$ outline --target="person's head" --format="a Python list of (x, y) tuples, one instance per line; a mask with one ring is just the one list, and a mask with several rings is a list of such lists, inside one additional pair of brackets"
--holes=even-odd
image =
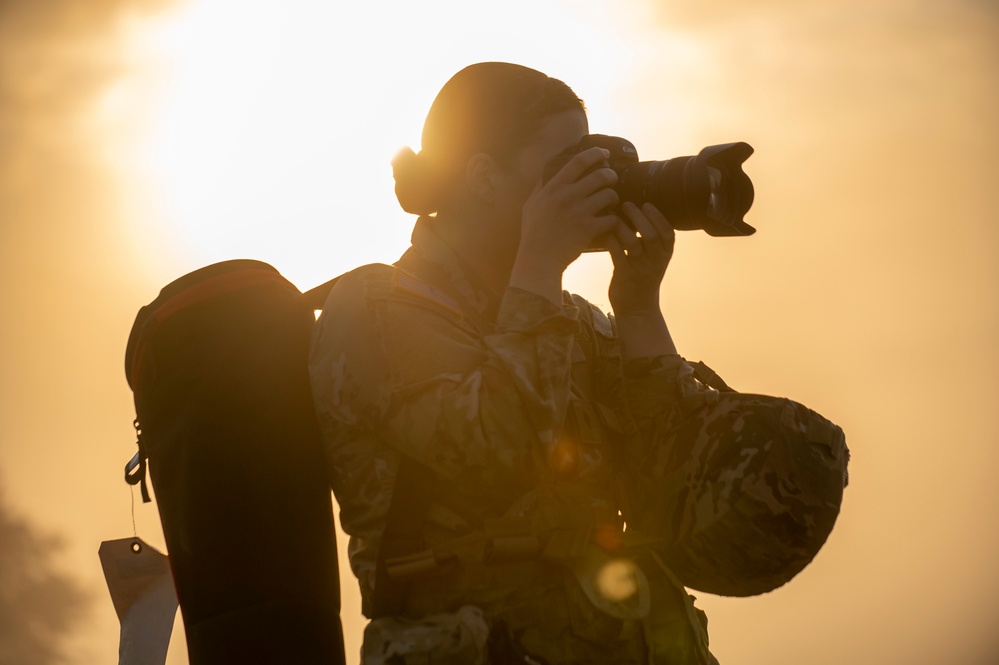
[(484, 159), (491, 168), (515, 168), (520, 153), (532, 142), (549, 119), (555, 116), (576, 114), (585, 134), (585, 107), (576, 94), (564, 83), (533, 69), (509, 63), (488, 62), (471, 65), (455, 74), (439, 92), (426, 118), (422, 136), (422, 148), (419, 155), (408, 149), (399, 153), (393, 162), (397, 198), (405, 211), (420, 215), (434, 214), (471, 196), (475, 198), (475, 168), (471, 163), (481, 164)]

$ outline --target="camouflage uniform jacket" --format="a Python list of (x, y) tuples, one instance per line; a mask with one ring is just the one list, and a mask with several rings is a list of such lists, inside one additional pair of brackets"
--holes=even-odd
[(429, 218), (417, 222), (411, 247), (395, 266), (366, 265), (343, 276), (331, 293), (315, 330), (310, 366), (314, 395), (343, 527), (350, 537), (349, 559), (361, 587), (363, 613), (371, 618), (376, 562), (400, 460), (408, 455), (434, 475), (422, 535), (434, 570), (410, 580), (403, 616), (416, 618), (476, 605), (491, 620), (502, 619), (527, 650), (556, 663), (646, 663), (650, 642), (669, 641), (654, 662), (708, 663), (704, 615), (694, 609), (686, 593), (657, 557), (640, 562), (647, 574), (625, 572), (625, 585), (640, 589), (620, 607), (597, 609), (601, 599), (585, 583), (586, 574), (614, 560), (623, 540), (622, 526), (652, 481), (642, 479), (662, 430), (673, 426), (690, 368), (677, 356), (622, 362), (612, 320), (578, 296), (566, 294), (561, 308), (535, 294), (509, 287), (503, 295), (489, 292), (435, 233)]

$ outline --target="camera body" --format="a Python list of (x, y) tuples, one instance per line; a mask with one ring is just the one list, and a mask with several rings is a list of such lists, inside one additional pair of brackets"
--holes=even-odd
[[(704, 148), (697, 156), (683, 156), (661, 161), (640, 162), (635, 146), (625, 138), (596, 134), (583, 136), (579, 143), (551, 160), (546, 167), (543, 176), (546, 182), (576, 154), (591, 147), (606, 148), (610, 153), (607, 164), (618, 174), (618, 182), (615, 188), (622, 202), (629, 201), (640, 206), (647, 202), (654, 204), (676, 230), (703, 230), (711, 236), (748, 236), (756, 230), (742, 219), (754, 200), (753, 183), (740, 167), (753, 152), (753, 147), (743, 142), (715, 145)], [(607, 248), (594, 246), (587, 251), (600, 251)]]

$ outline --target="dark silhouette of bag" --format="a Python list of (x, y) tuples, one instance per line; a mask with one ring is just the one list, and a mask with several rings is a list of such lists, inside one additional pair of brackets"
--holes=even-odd
[(127, 380), (134, 393), (140, 451), (126, 469), (126, 480), (144, 488), (147, 458), (184, 622), (191, 665), (230, 663), (344, 663), (336, 547), (331, 498), (310, 391), (307, 361), (314, 316), (333, 282), (303, 294), (268, 264), (247, 259), (215, 264), (187, 274), (163, 288), (158, 298), (138, 312), (128, 341), (125, 362)]

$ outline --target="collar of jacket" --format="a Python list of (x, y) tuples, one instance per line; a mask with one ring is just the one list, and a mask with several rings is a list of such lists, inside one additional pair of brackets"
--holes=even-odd
[(475, 272), (436, 232), (433, 218), (421, 217), (417, 222), (412, 235), (411, 246), (395, 264), (417, 278), (426, 282), (449, 296), (457, 302), (464, 315), (484, 333), (491, 332), (494, 328), (502, 297), (486, 285)]

